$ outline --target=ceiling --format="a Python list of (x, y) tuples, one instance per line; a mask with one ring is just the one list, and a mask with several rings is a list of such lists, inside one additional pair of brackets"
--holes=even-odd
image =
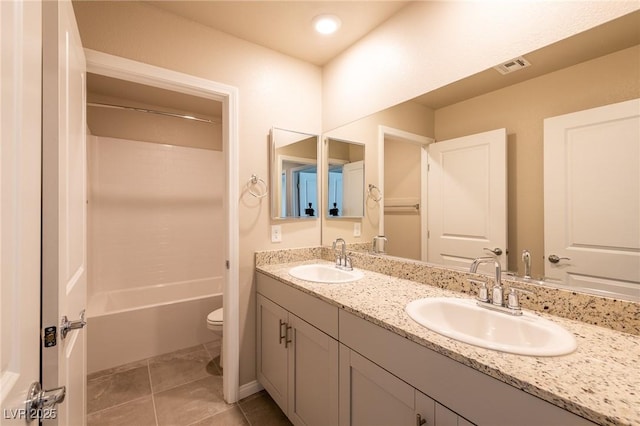
[[(276, 1), (272, 0), (254, 1), (148, 1), (144, 3), (242, 39), (317, 65), (322, 66), (345, 50), (411, 2), (402, 0), (382, 1), (363, 1), (353, 0), (331, 1)], [(341, 19), (342, 25), (337, 33), (327, 36), (316, 33), (312, 26), (313, 18), (321, 14), (333, 14)]]
[(515, 84), (561, 69), (640, 44), (640, 11), (631, 13), (532, 52), (525, 53), (523, 57), (530, 62), (531, 66), (517, 71), (512, 74), (502, 75), (493, 68), (488, 69), (418, 97), (412, 100), (433, 109), (436, 109)]

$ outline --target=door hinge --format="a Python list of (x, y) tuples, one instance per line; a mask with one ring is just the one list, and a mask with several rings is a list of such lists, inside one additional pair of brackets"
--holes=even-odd
[(231, 261), (227, 260), (225, 262), (226, 269), (229, 270), (230, 268), (230, 262)]
[(431, 171), (430, 170), (430, 165), (428, 162), (427, 167), (427, 172)]

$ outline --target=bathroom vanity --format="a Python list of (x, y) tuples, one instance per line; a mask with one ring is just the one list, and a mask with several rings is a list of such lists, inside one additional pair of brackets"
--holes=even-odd
[[(476, 347), (444, 337), (417, 324), (405, 313), (404, 308), (409, 301), (425, 297), (470, 297), (463, 294), (366, 270), (363, 278), (355, 282), (340, 284), (323, 284), (295, 279), (287, 273), (291, 267), (306, 263), (330, 263), (316, 258), (312, 261), (257, 265), (257, 333), (258, 379), (294, 424), (351, 425), (391, 424), (396, 425), (509, 425), (550, 425), (639, 424), (637, 378), (629, 377), (640, 340), (637, 336), (547, 315), (575, 334), (578, 339), (578, 348), (574, 353), (559, 357), (535, 357), (515, 355)], [(610, 352), (609, 348), (622, 346), (631, 350)]]

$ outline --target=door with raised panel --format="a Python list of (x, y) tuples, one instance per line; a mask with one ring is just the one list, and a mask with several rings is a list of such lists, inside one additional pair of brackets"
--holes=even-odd
[(544, 123), (544, 219), (545, 275), (547, 279), (556, 280), (569, 287), (575, 287), (606, 294), (621, 294), (638, 299), (640, 283), (640, 98), (546, 119)]
[(474, 258), (491, 255), (487, 249), (500, 249), (501, 253), (496, 256), (503, 266), (506, 266), (507, 235), (506, 128), (430, 144), (428, 148), (429, 162), (428, 187), (428, 227), (429, 231), (428, 252), (428, 261), (441, 264), (468, 268)]
[[(0, 388), (0, 424), (25, 426), (25, 402), (31, 384), (40, 380), (40, 245), (41, 137), (41, 19), (42, 7), (40, 2), (0, 1), (0, 39), (2, 43), (2, 58), (0, 62), (0, 115), (2, 122), (0, 129)], [(47, 412), (55, 416), (54, 407), (51, 411), (39, 410), (43, 418)]]
[(288, 400), (288, 416), (294, 424), (314, 426), (336, 425), (338, 421), (338, 342), (326, 334), (289, 312), (288, 326), (290, 327), (290, 342), (288, 346), (289, 353), (288, 382), (289, 395)]
[(350, 163), (344, 164), (342, 173), (343, 175), (343, 209), (342, 216), (349, 217), (349, 216), (358, 217), (364, 215), (364, 161), (357, 161)]
[[(60, 326), (57, 346), (44, 348), (42, 352), (42, 376), (44, 388), (66, 386), (66, 396), (59, 406), (58, 425), (80, 425), (85, 423), (86, 403), (86, 333), (82, 328), (86, 301), (87, 277), (86, 222), (86, 92), (86, 62), (71, 0), (43, 2), (43, 57), (42, 108), (43, 125), (42, 178), (42, 321), (44, 326)], [(60, 323), (65, 316), (74, 323), (67, 333)]]
[(258, 379), (283, 412), (287, 413), (287, 405), (288, 401), (287, 392), (288, 383), (287, 379), (288, 369), (288, 351), (285, 345), (287, 338), (287, 321), (288, 315), (287, 311), (262, 295), (257, 294), (257, 373)]

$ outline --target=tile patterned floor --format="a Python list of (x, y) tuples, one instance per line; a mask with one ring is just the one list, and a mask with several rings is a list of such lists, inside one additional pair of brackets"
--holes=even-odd
[(87, 426), (254, 426), (269, 426), (292, 425), (286, 417), (265, 391), (250, 396), (234, 404), (225, 404), (222, 394), (222, 375), (219, 363), (220, 342), (212, 342), (88, 375), (87, 404)]

